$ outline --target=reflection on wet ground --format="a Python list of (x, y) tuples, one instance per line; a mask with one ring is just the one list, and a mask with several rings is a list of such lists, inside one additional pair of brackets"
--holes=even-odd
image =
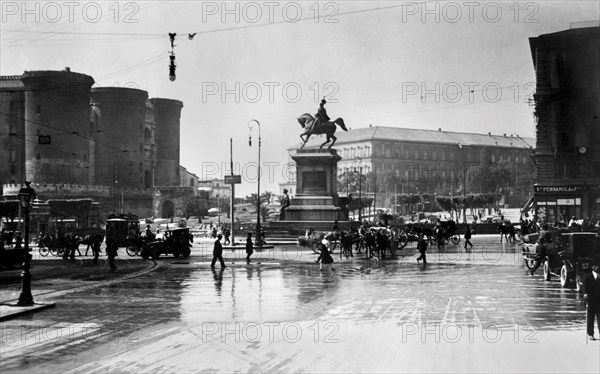
[(492, 324), (501, 328), (520, 324), (543, 330), (583, 329), (585, 315), (580, 296), (573, 290), (561, 289), (558, 282), (544, 282), (539, 277), (531, 278), (522, 265), (485, 266), (466, 264), (430, 264), (425, 267), (404, 261), (357, 261), (336, 263), (336, 271), (320, 270), (317, 264), (280, 261), (268, 261), (258, 264), (230, 266), (223, 270), (209, 268), (208, 263), (192, 261), (165, 263), (153, 272), (117, 284), (64, 295), (57, 301), (57, 308), (2, 324), (2, 370), (18, 370), (55, 368), (59, 365), (74, 367), (93, 358), (85, 356), (87, 350), (100, 344), (130, 340), (135, 343), (137, 335), (147, 336), (156, 326), (174, 324), (193, 326), (209, 322), (228, 322), (343, 321), (357, 324), (390, 323), (448, 323), (481, 325)]

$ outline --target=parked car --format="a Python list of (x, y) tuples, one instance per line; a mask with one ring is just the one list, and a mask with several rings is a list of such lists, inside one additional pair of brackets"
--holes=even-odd
[[(583, 277), (587, 272), (591, 271), (591, 265), (595, 263), (600, 264), (600, 237), (597, 233), (589, 232), (566, 232), (566, 230), (551, 230), (552, 243), (546, 245), (546, 256), (543, 260), (543, 273), (545, 281), (550, 281), (553, 276), (559, 277), (560, 281), (562, 287), (574, 287), (577, 291), (581, 290)], [(539, 244), (533, 243), (530, 239), (529, 243), (525, 242), (522, 245), (523, 254), (525, 262), (528, 268), (532, 268), (536, 259), (536, 253)], [(525, 236), (529, 239), (538, 235), (536, 234)]]
[(155, 259), (159, 258), (161, 254), (170, 254), (177, 258), (187, 258), (191, 253), (191, 246), (192, 236), (190, 235), (189, 228), (185, 227), (186, 228), (176, 228), (164, 231), (164, 237), (146, 244), (141, 251), (142, 258), (146, 259), (151, 258)]

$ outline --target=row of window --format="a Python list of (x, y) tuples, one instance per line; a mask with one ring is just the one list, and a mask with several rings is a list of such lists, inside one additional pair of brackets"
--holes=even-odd
[[(343, 148), (341, 151), (341, 155), (344, 159), (367, 158), (374, 156), (376, 157), (395, 158), (449, 161), (454, 161), (475, 162), (480, 160), (482, 156), (482, 148), (472, 150), (464, 149), (451, 150), (424, 148), (423, 146), (396, 144), (375, 144), (372, 155), (370, 146), (363, 146)], [(528, 156), (522, 155), (514, 155), (513, 152), (496, 151), (492, 151), (491, 158), (491, 162), (507, 161), (508, 163), (525, 164), (528, 162)], [(464, 156), (464, 160), (460, 159)]]

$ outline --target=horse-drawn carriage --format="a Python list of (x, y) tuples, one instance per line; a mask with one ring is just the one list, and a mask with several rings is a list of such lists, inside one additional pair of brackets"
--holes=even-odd
[(553, 229), (546, 236), (551, 240), (542, 240), (542, 243), (531, 243), (532, 239), (536, 239), (539, 236), (536, 234), (524, 237), (530, 241), (522, 244), (522, 254), (527, 267), (531, 270), (538, 261), (542, 262), (543, 273), (545, 281), (550, 281), (553, 275), (559, 277), (560, 281), (562, 287), (574, 287), (578, 292), (581, 288), (583, 276), (590, 271), (592, 264), (600, 264), (600, 237), (597, 233), (589, 232), (570, 232), (565, 229)]
[(137, 254), (141, 250), (143, 243), (140, 234), (139, 221), (137, 216), (121, 214), (122, 215), (109, 215), (109, 216), (106, 222), (106, 237), (107, 249), (116, 244), (119, 247), (125, 247), (128, 254), (133, 255)]
[(435, 239), (439, 245), (446, 245), (450, 240), (453, 244), (458, 245), (460, 241), (460, 237), (457, 233), (456, 226), (456, 222), (452, 220), (447, 221), (439, 220), (436, 225), (435, 232)]
[(166, 230), (162, 239), (151, 241), (144, 244), (140, 253), (142, 258), (146, 259), (150, 258), (155, 259), (159, 258), (161, 254), (170, 254), (177, 258), (187, 258), (191, 253), (191, 246), (192, 237), (187, 226)]

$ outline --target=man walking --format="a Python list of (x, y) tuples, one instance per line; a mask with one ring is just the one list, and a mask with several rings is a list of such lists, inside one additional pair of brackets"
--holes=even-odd
[(592, 272), (584, 277), (583, 282), (583, 286), (584, 298), (587, 302), (587, 334), (590, 340), (595, 340), (594, 335), (594, 319), (597, 323), (599, 332), (600, 334), (600, 282), (599, 265), (596, 263), (591, 266)]
[(222, 239), (222, 235), (218, 233), (217, 238), (217, 239), (214, 244), (213, 254), (213, 258), (211, 264), (211, 268), (215, 268), (216, 261), (219, 260), (220, 264), (221, 264), (221, 268), (225, 268), (226, 266), (223, 259), (222, 254), (223, 249), (220, 240)]
[(464, 235), (465, 242), (464, 247), (465, 251), (467, 251), (467, 245), (469, 245), (471, 249), (473, 247), (472, 243), (470, 241), (472, 234), (471, 226), (467, 224), (466, 227), (466, 231)]

